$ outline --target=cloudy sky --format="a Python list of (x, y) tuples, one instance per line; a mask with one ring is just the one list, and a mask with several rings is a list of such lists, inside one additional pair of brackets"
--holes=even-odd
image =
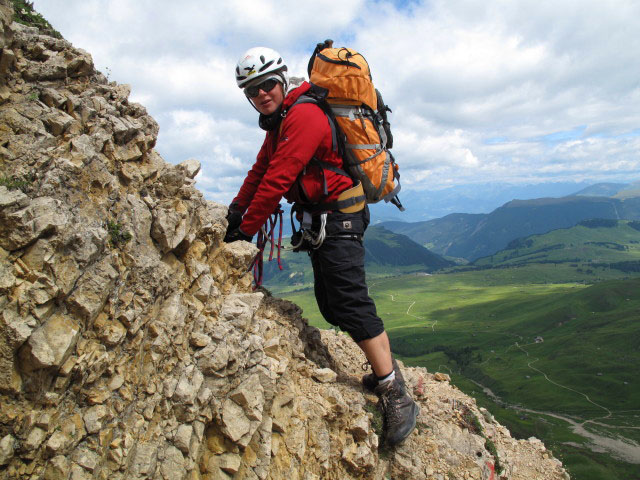
[(404, 192), (490, 182), (531, 183), (566, 181), (634, 181), (640, 178), (640, 2), (634, 0), (435, 0), (429, 1), (341, 0), (332, 12), (324, 2), (295, 0), (180, 0), (34, 0), (35, 7), (73, 44), (90, 52), (98, 69), (111, 80), (132, 85), (131, 100), (144, 104), (161, 126), (157, 149), (166, 160), (175, 164), (192, 157), (203, 163), (197, 184), (209, 199), (228, 203), (237, 191), (262, 142), (263, 132), (257, 127), (257, 115), (236, 86), (233, 71), (238, 58), (252, 46), (268, 46), (282, 53), (292, 75), (305, 76), (308, 57), (317, 42), (331, 37), (337, 46), (349, 46), (361, 51), (370, 63), (375, 83), (393, 110), (394, 154), (400, 165)]

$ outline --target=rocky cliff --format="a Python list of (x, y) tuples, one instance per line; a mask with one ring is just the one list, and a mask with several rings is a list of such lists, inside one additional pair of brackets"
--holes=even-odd
[(12, 22), (11, 3), (0, 1), (0, 478), (15, 479), (350, 479), (568, 479), (560, 463), (536, 439), (517, 440), (442, 376), (419, 368), (402, 368), (421, 409), (418, 427), (403, 445), (391, 451), (379, 447), (381, 428), (375, 397), (362, 392), (358, 376), (364, 357), (346, 336), (309, 327), (297, 306), (251, 290), (251, 279), (245, 272), (256, 248), (244, 242), (223, 244), (226, 207), (205, 200), (193, 184), (200, 165), (192, 159), (175, 166), (165, 163), (154, 149), (158, 127), (142, 106), (128, 101), (129, 87), (111, 82), (95, 70), (89, 54), (31, 27)]

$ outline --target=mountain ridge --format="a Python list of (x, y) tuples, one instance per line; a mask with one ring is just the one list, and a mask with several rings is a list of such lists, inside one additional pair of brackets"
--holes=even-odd
[(572, 226), (583, 220), (592, 218), (640, 220), (640, 196), (623, 199), (593, 196), (569, 196), (557, 198), (543, 198), (527, 200), (512, 200), (488, 214), (451, 214), (439, 219), (416, 223), (384, 222), (380, 224), (395, 232), (404, 234), (438, 254), (450, 257), (459, 257), (471, 261), (494, 253), (506, 247), (509, 242), (517, 238)]

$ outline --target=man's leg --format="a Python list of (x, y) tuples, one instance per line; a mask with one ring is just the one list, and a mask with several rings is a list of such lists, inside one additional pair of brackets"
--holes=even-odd
[(393, 370), (392, 360), (389, 340), (386, 332), (383, 333), (375, 337), (358, 342), (358, 346), (362, 349), (367, 359), (371, 365), (374, 373), (378, 377), (383, 377), (389, 375)]
[[(374, 392), (379, 398), (384, 411), (385, 423), (385, 442), (390, 446), (394, 446), (403, 441), (415, 427), (419, 409), (406, 390), (406, 386), (399, 369), (394, 369), (394, 363), (391, 356), (389, 340), (384, 330), (383, 322), (377, 314), (374, 301), (369, 297), (364, 268), (365, 251), (362, 241), (339, 235), (344, 233), (361, 234), (364, 230), (361, 219), (356, 215), (333, 214), (327, 221), (327, 237), (321, 247), (311, 253), (318, 304), (324, 317), (330, 323), (338, 325), (350, 334), (369, 360), (376, 375), (375, 381), (371, 385)], [(348, 232), (340, 230), (341, 228), (353, 230)]]

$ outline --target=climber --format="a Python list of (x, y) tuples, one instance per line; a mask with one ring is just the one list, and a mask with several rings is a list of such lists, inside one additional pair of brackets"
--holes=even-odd
[[(306, 82), (290, 91), (287, 67), (281, 56), (270, 48), (258, 47), (248, 50), (238, 61), (235, 72), (237, 83), (254, 109), (259, 113), (259, 125), (266, 133), (264, 142), (227, 214), (228, 226), (224, 241), (251, 240), (274, 211), (283, 197), (293, 205), (293, 211), (312, 211), (314, 215), (304, 214), (310, 231), (317, 233), (312, 238), (297, 245), (297, 250), (305, 250), (310, 255), (314, 274), (314, 290), (320, 312), (328, 322), (347, 332), (363, 351), (374, 372), (361, 379), (365, 388), (377, 394), (383, 407), (385, 422), (385, 441), (390, 447), (402, 442), (415, 427), (419, 408), (407, 392), (401, 372), (391, 354), (389, 340), (365, 282), (363, 235), (370, 220), (368, 207), (364, 203), (341, 210), (340, 203), (354, 188), (354, 182), (342, 169), (342, 159), (333, 147), (332, 132), (326, 114), (315, 103), (300, 103), (291, 108), (300, 97), (314, 87)], [(324, 205), (334, 205), (329, 211), (317, 207), (320, 202)]]

